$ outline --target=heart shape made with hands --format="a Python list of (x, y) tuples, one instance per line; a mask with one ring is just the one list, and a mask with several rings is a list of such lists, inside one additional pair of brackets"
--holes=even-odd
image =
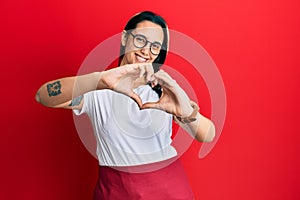
[(193, 112), (193, 108), (191, 105), (190, 100), (188, 96), (185, 92), (169, 74), (163, 70), (159, 70), (157, 73), (153, 74), (150, 84), (152, 87), (156, 87), (161, 89), (161, 95), (158, 101), (152, 102), (142, 103), (141, 99), (138, 94), (133, 92), (130, 97), (136, 101), (140, 109), (158, 109), (167, 112), (176, 116), (189, 116)]
[[(139, 63), (137, 64), (130, 64), (122, 66), (106, 71), (104, 71), (98, 84), (98, 88), (107, 88), (126, 95), (132, 98), (138, 105), (142, 109), (159, 109), (174, 115), (177, 116), (189, 116), (193, 112), (193, 108), (191, 107), (190, 100), (188, 96), (185, 92), (169, 74), (163, 70), (159, 70), (158, 72), (154, 73), (153, 67), (151, 63)], [(136, 88), (141, 85), (145, 85), (149, 82), (153, 87), (159, 84), (162, 90), (162, 94), (160, 98), (157, 102), (148, 102), (143, 104), (141, 99), (139, 95), (134, 92), (134, 88)]]

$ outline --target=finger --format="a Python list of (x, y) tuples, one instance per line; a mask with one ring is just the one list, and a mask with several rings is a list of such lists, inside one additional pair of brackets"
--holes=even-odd
[(143, 106), (142, 101), (140, 97), (140, 96), (133, 92), (130, 96), (138, 105), (140, 108)]
[(173, 120), (178, 124), (179, 124), (179, 125), (183, 123), (179, 121), (177, 117), (173, 116)]
[(157, 85), (158, 83), (158, 79), (156, 79), (153, 75), (154, 80), (151, 81), (151, 86), (153, 87)]
[(163, 80), (159, 79), (161, 80), (158, 80), (158, 84), (162, 86), (164, 86), (165, 85)]
[(125, 72), (123, 73), (128, 73), (134, 71), (136, 71), (138, 68), (138, 66), (134, 65), (122, 65), (124, 66), (120, 66), (119, 69), (121, 69)]
[(141, 104), (143, 105), (139, 108), (144, 109), (160, 109), (159, 103), (155, 102), (147, 102), (149, 103)]
[(158, 84), (154, 82), (156, 81), (152, 81), (151, 84), (151, 86), (152, 88), (156, 86)]
[(141, 65), (139, 67), (140, 72), (139, 77), (143, 77), (146, 72), (145, 67)]
[(161, 70), (154, 75), (157, 80), (158, 80), (158, 84), (162, 85), (173, 86), (176, 84), (176, 80), (175, 80), (166, 72), (162, 70)]
[(127, 77), (131, 77), (133, 79), (137, 79), (140, 75), (140, 70), (139, 66), (128, 65), (125, 69), (122, 77), (124, 78)]
[(159, 79), (163, 79), (164, 80), (168, 79), (172, 79), (172, 78), (168, 73), (163, 70), (159, 70), (156, 74), (155, 72), (155, 77)]
[(158, 78), (155, 74), (155, 80), (153, 82), (156, 84), (154, 85), (160, 84), (158, 85), (162, 86), (164, 85), (164, 81), (159, 77)]
[(154, 70), (152, 64), (149, 64), (145, 66), (145, 68), (147, 75), (146, 79), (148, 83), (149, 82), (151, 81), (155, 78), (153, 76), (154, 74)]

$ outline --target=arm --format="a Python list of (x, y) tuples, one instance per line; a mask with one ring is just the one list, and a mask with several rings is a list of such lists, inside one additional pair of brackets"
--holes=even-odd
[[(212, 121), (206, 117), (201, 114), (198, 110), (199, 106), (195, 103), (190, 101), (187, 95), (179, 85), (175, 82), (174, 83), (172, 87), (172, 90), (176, 92), (181, 97), (177, 97), (178, 101), (178, 105), (180, 105), (180, 107), (177, 112), (173, 114), (173, 118), (176, 123), (186, 131), (199, 142), (212, 142), (213, 139), (215, 135), (215, 127)], [(185, 120), (182, 119), (187, 119)]]
[(99, 80), (100, 80), (101, 72), (96, 72), (80, 76), (68, 77), (50, 81), (42, 85), (39, 89), (36, 94), (36, 101), (40, 103), (45, 106), (56, 108), (71, 108), (69, 109), (75, 108), (80, 109), (82, 105), (82, 95), (87, 92), (97, 89)]
[(177, 119), (179, 118), (175, 116), (173, 118), (176, 122), (178, 124), (191, 135), (198, 141), (201, 142), (212, 142), (212, 141), (215, 136), (215, 127), (212, 121), (201, 114), (202, 113), (197, 112), (196, 116), (196, 120), (192, 122), (186, 123), (184, 123)]
[(173, 114), (175, 121), (191, 135), (197, 140), (201, 142), (211, 142), (215, 135), (215, 128), (213, 123), (207, 118), (198, 112), (195, 113), (195, 118), (193, 122), (184, 123), (179, 120), (181, 118), (190, 118), (187, 116), (194, 115), (194, 109), (191, 105), (191, 102), (188, 96), (182, 88), (178, 84), (175, 80), (170, 77), (167, 73), (162, 70), (154, 74), (155, 80), (153, 81), (155, 86), (157, 84), (161, 85), (162, 89), (162, 95), (158, 102), (151, 102), (147, 103), (142, 106), (143, 109), (150, 108), (154, 108), (162, 110), (171, 114)]
[(84, 75), (79, 76), (69, 77), (59, 79), (47, 82), (40, 87), (36, 94), (36, 101), (40, 103), (45, 106), (57, 108), (81, 109), (83, 102), (83, 94), (93, 90), (110, 89), (124, 94), (134, 99), (141, 107), (142, 102), (139, 96), (133, 92), (136, 82), (137, 78), (142, 78), (146, 82), (151, 80), (153, 73), (153, 68), (151, 64), (133, 64), (122, 66), (105, 71), (101, 72), (96, 72)]

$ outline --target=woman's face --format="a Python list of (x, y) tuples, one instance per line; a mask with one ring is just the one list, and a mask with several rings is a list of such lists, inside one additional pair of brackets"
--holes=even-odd
[[(151, 63), (156, 59), (158, 55), (155, 55), (151, 52), (150, 47), (151, 43), (155, 43), (152, 48), (153, 49), (157, 48), (157, 44), (162, 44), (163, 42), (164, 37), (163, 30), (160, 25), (154, 23), (149, 21), (143, 21), (139, 23), (138, 23), (135, 29), (133, 31), (132, 29), (132, 34), (127, 33), (122, 35), (122, 45), (125, 46), (125, 53), (121, 63), (121, 65), (139, 63)], [(145, 47), (141, 48), (139, 48), (135, 46), (133, 41), (134, 37), (134, 35), (140, 35), (145, 36), (146, 40), (149, 41)]]

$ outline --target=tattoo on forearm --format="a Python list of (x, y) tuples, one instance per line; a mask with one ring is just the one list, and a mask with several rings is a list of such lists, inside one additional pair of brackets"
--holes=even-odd
[(56, 81), (56, 82), (51, 83), (47, 85), (47, 88), (48, 94), (51, 98), (51, 96), (56, 96), (60, 94), (61, 94), (61, 86), (60, 81)]
[(81, 102), (83, 98), (83, 95), (82, 95), (80, 96), (79, 96), (73, 99), (69, 105), (70, 106), (78, 106)]

